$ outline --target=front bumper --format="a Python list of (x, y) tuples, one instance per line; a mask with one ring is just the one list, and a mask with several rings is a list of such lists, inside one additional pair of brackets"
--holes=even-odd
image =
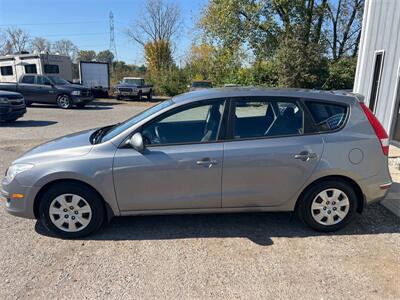
[(139, 91), (126, 92), (122, 92), (116, 91), (113, 93), (117, 96), (122, 96), (122, 97), (124, 96), (129, 97), (133, 96), (137, 96), (139, 95)]
[(25, 105), (19, 105), (17, 106), (13, 105), (9, 104), (11, 105), (1, 105), (0, 108), (0, 121), (7, 121), (16, 119), (22, 117), (26, 112), (27, 111)]
[[(25, 218), (35, 219), (34, 208), (34, 200), (38, 190), (36, 187), (27, 187), (22, 185), (15, 179), (11, 182), (9, 182), (4, 178), (1, 183), (0, 193), (1, 197), (6, 201), (5, 207), (7, 212), (13, 215)], [(24, 195), (23, 198), (13, 198), (13, 193), (16, 193)]]

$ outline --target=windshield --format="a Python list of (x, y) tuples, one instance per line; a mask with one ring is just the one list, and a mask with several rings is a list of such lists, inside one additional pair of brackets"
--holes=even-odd
[(70, 83), (64, 79), (58, 76), (50, 76), (48, 77), (53, 84), (58, 85), (69, 85)]
[(135, 116), (116, 126), (111, 128), (103, 137), (101, 141), (104, 142), (109, 140), (141, 121), (153, 114), (158, 112), (174, 103), (172, 100), (168, 100), (160, 103), (146, 110)]
[(144, 80), (142, 79), (134, 79), (130, 78), (132, 79), (123, 79), (123, 83), (132, 84), (138, 85), (142, 85), (144, 84)]
[(192, 85), (192, 87), (200, 87), (211, 88), (212, 86), (211, 82), (193, 82)]

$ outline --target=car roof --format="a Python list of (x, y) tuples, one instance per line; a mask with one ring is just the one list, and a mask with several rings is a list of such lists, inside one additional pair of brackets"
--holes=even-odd
[(247, 87), (228, 87), (226, 88), (217, 88), (207, 89), (185, 93), (174, 97), (171, 99), (177, 104), (194, 102), (200, 100), (234, 97), (264, 96), (294, 97), (299, 98), (308, 98), (322, 100), (329, 100), (347, 103), (351, 102), (355, 99), (362, 102), (364, 98), (362, 95), (345, 91), (327, 91), (308, 89), (282, 88), (269, 88)]

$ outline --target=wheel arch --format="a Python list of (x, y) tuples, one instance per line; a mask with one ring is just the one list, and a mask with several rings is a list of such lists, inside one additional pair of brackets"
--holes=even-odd
[(48, 190), (55, 185), (63, 183), (71, 183), (80, 185), (85, 187), (93, 191), (101, 199), (105, 209), (106, 216), (105, 216), (108, 221), (112, 219), (113, 216), (114, 218), (114, 213), (112, 209), (108, 203), (105, 200), (101, 193), (95, 188), (89, 184), (83, 181), (75, 179), (56, 179), (54, 180), (49, 182), (42, 186), (36, 195), (34, 199), (33, 208), (34, 215), (37, 220), (39, 217), (39, 212), (40, 200), (43, 194)]
[(356, 181), (349, 177), (341, 175), (329, 175), (327, 176), (321, 177), (308, 184), (303, 190), (300, 194), (296, 201), (295, 207), (295, 211), (297, 211), (299, 202), (307, 191), (315, 185), (328, 180), (338, 180), (343, 181), (352, 186), (356, 194), (357, 200), (357, 212), (361, 214), (365, 205), (365, 197), (360, 186), (358, 185)]

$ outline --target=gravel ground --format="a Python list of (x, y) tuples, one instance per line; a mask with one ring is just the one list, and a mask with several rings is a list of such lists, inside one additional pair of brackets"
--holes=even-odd
[[(123, 298), (243, 298), (356, 299), (400, 299), (400, 220), (380, 205), (373, 205), (344, 230), (333, 234), (316, 233), (306, 228), (290, 213), (131, 217), (116, 218), (100, 232), (83, 240), (62, 240), (50, 237), (36, 221), (17, 218), (4, 213), (4, 202), (0, 202), (0, 299), (30, 298)], [(30, 108), (24, 118), (14, 124), (0, 125), (0, 174), (4, 174), (7, 166), (23, 152), (40, 143), (65, 134), (121, 121), (153, 104), (150, 103), (124, 103), (107, 100), (82, 110), (61, 110), (53, 107), (37, 106)]]

